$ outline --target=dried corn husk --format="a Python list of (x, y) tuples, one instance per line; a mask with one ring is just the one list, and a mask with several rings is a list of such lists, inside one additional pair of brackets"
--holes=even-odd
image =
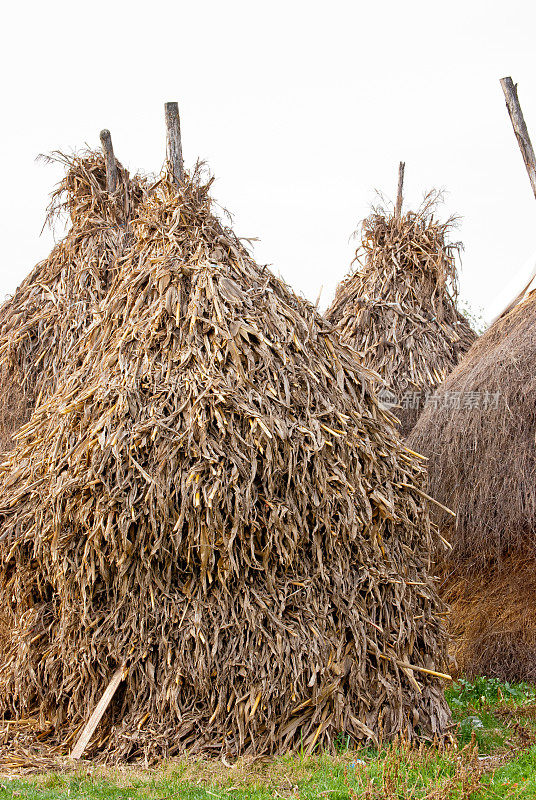
[(208, 185), (195, 173), (178, 193), (166, 175), (145, 195), (129, 225), (129, 241), (112, 264), (112, 281), (92, 322), (72, 344), (72, 369), (62, 367), (55, 389), (37, 405), (0, 471), (0, 575), (11, 620), (0, 670), (0, 706), (5, 718), (37, 718), (48, 747), (68, 748), (119, 664), (126, 662), (129, 670), (86, 753), (108, 758), (162, 757), (182, 753), (281, 753), (297, 747), (332, 747), (341, 731), (357, 742), (378, 742), (403, 732), (411, 738), (445, 735), (450, 719), (436, 672), (445, 672), (446, 638), (441, 621), (442, 608), (429, 573), (434, 532), (423, 496), (423, 464), (399, 442), (391, 415), (379, 407), (372, 387), (373, 376), (335, 336), (323, 318), (267, 269), (257, 265), (234, 234), (213, 214)]
[(401, 432), (404, 437), (409, 434), (429, 395), (435, 391), (477, 337), (467, 321), (457, 308), (457, 274), (455, 256), (461, 245), (448, 242), (448, 236), (454, 222), (452, 218), (443, 223), (436, 221), (433, 214), (438, 198), (432, 192), (417, 213), (410, 212), (398, 218), (379, 208), (361, 224), (361, 245), (356, 254), (357, 268), (338, 286), (334, 302), (325, 316), (336, 325), (342, 339), (358, 351), (363, 363), (379, 373), (383, 381), (379, 386), (388, 388), (391, 402), (399, 404), (392, 409), (401, 422)]

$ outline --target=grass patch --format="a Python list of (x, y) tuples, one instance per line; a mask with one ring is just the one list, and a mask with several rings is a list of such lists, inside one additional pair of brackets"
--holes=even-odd
[(264, 800), (268, 798), (325, 798), (331, 800), (525, 800), (536, 798), (536, 694), (534, 688), (525, 684), (511, 685), (480, 677), (476, 682), (460, 681), (447, 691), (447, 696), (457, 727), (458, 747), (442, 751), (432, 747), (413, 748), (402, 742), (394, 743), (378, 752), (371, 749), (351, 750), (346, 738), (341, 735), (336, 755), (293, 756), (261, 761), (241, 759), (230, 768), (218, 760), (174, 761), (150, 772), (134, 766), (115, 768), (87, 765), (71, 773), (50, 773), (29, 778), (0, 778), (0, 799), (39, 800), (178, 800), (208, 800), (215, 797), (242, 800)]

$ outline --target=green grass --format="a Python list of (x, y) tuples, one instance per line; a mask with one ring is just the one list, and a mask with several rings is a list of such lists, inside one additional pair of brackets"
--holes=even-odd
[(0, 799), (43, 800), (205, 800), (216, 797), (240, 800), (264, 800), (268, 798), (325, 798), (331, 800), (464, 800), (534, 800), (536, 796), (536, 693), (532, 686), (502, 684), (494, 680), (481, 678), (472, 683), (462, 680), (446, 692), (454, 716), (458, 746), (441, 752), (432, 747), (411, 748), (403, 744), (394, 744), (378, 752), (371, 749), (351, 750), (345, 736), (340, 736), (337, 755), (294, 756), (253, 763), (245, 759), (230, 768), (215, 760), (172, 762), (152, 771), (131, 767), (112, 769), (92, 765), (73, 773), (54, 773), (23, 779), (0, 778)]

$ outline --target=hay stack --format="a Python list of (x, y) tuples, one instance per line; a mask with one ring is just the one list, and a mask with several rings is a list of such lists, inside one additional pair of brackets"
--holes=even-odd
[(0, 666), (0, 702), (5, 716), (39, 719), (51, 742), (66, 743), (94, 706), (119, 664), (129, 670), (89, 750), (122, 757), (173, 755), (180, 752), (277, 754), (294, 748), (333, 747), (338, 734), (373, 743), (405, 731), (410, 738), (444, 735), (449, 721), (440, 679), (433, 672), (444, 668), (446, 647), (441, 608), (429, 572), (433, 533), (422, 494), (423, 468), (397, 439), (390, 414), (377, 406), (367, 368), (361, 367), (312, 306), (252, 260), (239, 240), (212, 215), (208, 187), (195, 174), (178, 192), (164, 177), (138, 208), (131, 247), (118, 262), (116, 280), (101, 305), (99, 318), (76, 345), (77, 371), (63, 375), (55, 393), (35, 410), (1, 474), (0, 566), (14, 618), (8, 661)]
[(536, 354), (536, 292), (487, 330), (441, 387), (433, 405), (423, 413), (409, 439), (409, 446), (428, 456), (430, 490), (437, 499), (457, 512), (456, 522), (448, 514), (437, 520), (454, 547), (447, 563), (446, 595), (453, 604), (453, 618), (459, 638), (458, 658), (461, 668), (470, 674), (487, 674), (507, 680), (536, 680), (536, 627), (534, 616), (536, 592), (534, 535), (536, 531), (536, 383), (534, 377), (534, 361)]
[(465, 317), (456, 309), (457, 289), (457, 274), (455, 258), (459, 245), (448, 242), (453, 220), (437, 222), (433, 215), (437, 202), (437, 195), (429, 195), (417, 213), (410, 212), (399, 216), (378, 208), (362, 223), (360, 248), (356, 252), (357, 270), (348, 276), (337, 288), (335, 299), (326, 316), (336, 326), (342, 338), (358, 351), (365, 364), (379, 373), (388, 391), (386, 397), (401, 422), (401, 435), (406, 436), (413, 426), (429, 395), (438, 387), (476, 338)]
[(11, 448), (14, 434), (29, 417), (39, 395), (45, 396), (53, 391), (66, 366), (73, 369), (73, 348), (77, 339), (93, 319), (93, 310), (104, 296), (112, 280), (115, 259), (124, 245), (129, 220), (142, 195), (142, 183), (139, 178), (130, 179), (127, 171), (118, 164), (119, 185), (112, 198), (106, 191), (106, 178), (104, 160), (100, 154), (89, 152), (79, 156), (68, 157), (57, 153), (55, 158), (66, 166), (66, 175), (53, 195), (49, 218), (66, 211), (72, 224), (65, 237), (54, 248), (49, 257), (35, 268), (11, 297), (0, 307), (0, 452)]

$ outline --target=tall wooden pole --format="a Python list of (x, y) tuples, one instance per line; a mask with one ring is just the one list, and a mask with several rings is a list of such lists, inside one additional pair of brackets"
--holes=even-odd
[(100, 134), (100, 138), (104, 155), (106, 168), (107, 190), (110, 193), (114, 193), (118, 184), (118, 175), (117, 166), (114, 154), (110, 131), (107, 129), (103, 129)]
[(177, 102), (165, 102), (165, 115), (167, 134), (167, 156), (171, 165), (173, 180), (178, 186), (184, 181), (184, 171), (182, 153), (179, 111)]
[(403, 186), (404, 180), (405, 162), (399, 162), (399, 171), (398, 184), (397, 197), (395, 211), (395, 218), (400, 219), (402, 209), (403, 199)]
[(505, 77), (500, 81), (504, 94), (508, 111), (518, 143), (527, 171), (533, 192), (536, 198), (536, 160), (533, 148), (517, 94), (517, 85), (514, 84), (511, 77)]

